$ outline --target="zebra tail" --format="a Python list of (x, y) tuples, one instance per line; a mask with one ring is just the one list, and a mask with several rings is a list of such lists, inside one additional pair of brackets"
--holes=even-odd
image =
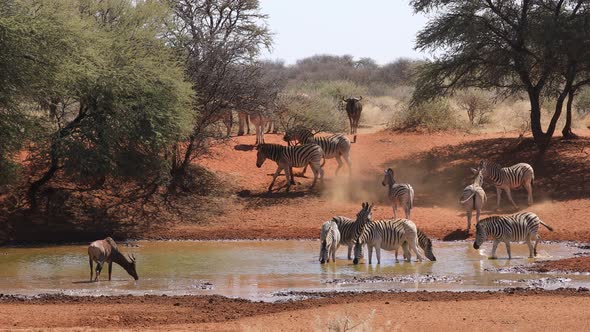
[(463, 201), (460, 200), (460, 203), (463, 204), (467, 202), (468, 201), (473, 198), (474, 199), (475, 199), (474, 196), (475, 196), (475, 192), (473, 192), (471, 196), (470, 196), (466, 199)]
[(546, 227), (549, 231), (554, 231), (554, 229), (550, 226), (543, 222), (544, 221), (539, 220), (540, 224), (541, 224)]
[(322, 155), (323, 160), (320, 166), (323, 167), (324, 167), (326, 161), (325, 154)]

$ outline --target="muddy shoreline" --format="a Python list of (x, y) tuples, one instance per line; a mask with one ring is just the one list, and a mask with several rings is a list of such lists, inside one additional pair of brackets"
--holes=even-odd
[[(388, 305), (419, 303), (454, 303), (466, 301), (520, 301), (530, 299), (558, 301), (566, 298), (573, 300), (586, 302), (590, 300), (590, 291), (586, 289), (560, 289), (551, 291), (534, 289), (512, 288), (497, 292), (406, 292), (332, 293), (312, 294), (318, 297), (304, 300), (290, 300), (276, 303), (256, 302), (219, 296), (114, 296), (82, 297), (59, 295), (47, 295), (30, 298), (0, 295), (0, 328), (33, 328), (78, 327), (95, 328), (99, 327), (118, 328), (135, 328), (160, 326), (161, 329), (170, 324), (196, 327), (193, 324), (216, 323), (225, 323), (261, 315), (276, 314), (318, 309), (328, 306), (348, 305), (353, 304), (358, 305), (376, 303)], [(67, 316), (55, 317), (57, 312), (70, 312)]]

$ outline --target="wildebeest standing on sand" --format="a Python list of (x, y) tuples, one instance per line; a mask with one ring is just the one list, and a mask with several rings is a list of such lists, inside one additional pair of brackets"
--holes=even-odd
[(88, 250), (90, 269), (90, 281), (92, 281), (93, 275), (93, 261), (97, 262), (96, 271), (96, 276), (94, 281), (98, 281), (99, 276), (101, 272), (103, 264), (107, 261), (108, 265), (109, 282), (111, 279), (112, 265), (113, 261), (122, 267), (136, 280), (138, 280), (138, 276), (136, 270), (136, 260), (134, 255), (130, 255), (126, 257), (120, 252), (115, 241), (110, 237), (108, 237), (103, 240), (98, 240), (93, 242), (89, 245)]
[(342, 96), (342, 100), (346, 105), (346, 111), (349, 119), (350, 125), (350, 134), (355, 136), (353, 138), (353, 143), (356, 143), (356, 136), (360, 118), (362, 110), (362, 103), (361, 105), (362, 96), (357, 97), (359, 98), (354, 97), (350, 97), (346, 99)]

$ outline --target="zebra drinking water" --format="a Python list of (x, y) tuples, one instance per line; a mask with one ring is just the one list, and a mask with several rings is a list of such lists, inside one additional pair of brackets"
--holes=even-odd
[(513, 200), (511, 194), (511, 189), (515, 189), (523, 187), (527, 190), (527, 200), (529, 206), (533, 204), (533, 200), (532, 183), (534, 179), (534, 170), (528, 163), (521, 163), (508, 167), (504, 167), (488, 160), (481, 160), (479, 167), (482, 171), (484, 178), (488, 178), (491, 179), (495, 186), (497, 191), (497, 207), (499, 210), (502, 190), (506, 191), (508, 198), (514, 207), (518, 210), (518, 207)]
[(281, 170), (285, 170), (285, 174), (287, 182), (287, 193), (291, 185), (292, 175), (290, 171), (290, 167), (302, 167), (310, 164), (314, 175), (313, 182), (311, 188), (315, 186), (318, 176), (323, 180), (324, 171), (321, 167), (321, 160), (323, 156), (323, 151), (319, 145), (311, 144), (296, 146), (292, 146), (288, 147), (277, 144), (260, 144), (257, 148), (257, 160), (256, 165), (259, 169), (267, 158), (276, 162), (278, 167), (273, 176), (273, 179), (268, 189), (269, 193), (271, 191), (275, 181)]
[(338, 229), (338, 226), (334, 220), (330, 220), (325, 222), (322, 226), (321, 230), (320, 239), (321, 242), (320, 257), (319, 259), (321, 264), (327, 262), (330, 263), (330, 257), (334, 263), (335, 261), (335, 255), (340, 243), (340, 233)]
[(360, 235), (363, 229), (363, 225), (371, 219), (371, 213), (373, 205), (368, 206), (368, 203), (363, 203), (362, 206), (363, 207), (359, 212), (354, 220), (346, 217), (338, 216), (331, 218), (337, 224), (340, 234), (340, 244), (348, 246), (348, 254), (347, 256), (348, 260), (352, 260), (352, 249), (354, 245), (355, 241)]
[[(496, 250), (499, 243), (504, 241), (508, 256), (511, 260), (510, 242), (522, 241), (526, 241), (529, 248), (529, 257), (532, 258), (537, 255), (537, 247), (540, 237), (538, 233), (539, 224), (545, 226), (549, 231), (553, 231), (553, 228), (546, 224), (535, 214), (531, 212), (523, 212), (505, 216), (494, 216), (486, 218), (476, 224), (476, 236), (473, 248), (478, 250), (490, 235), (493, 239), (493, 243), (491, 259), (497, 259)], [(535, 241), (534, 248), (531, 241), (534, 237)]]
[[(350, 152), (351, 142), (345, 135), (337, 134), (325, 137), (315, 137), (313, 133), (309, 129), (301, 127), (297, 127), (287, 131), (285, 134), (283, 139), (291, 145), (291, 141), (297, 141), (303, 144), (317, 144), (323, 148), (325, 160), (335, 158), (338, 164), (336, 171), (336, 175), (343, 166), (342, 157), (346, 161), (349, 171), (349, 175), (351, 175), (351, 167)], [(303, 175), (305, 172), (305, 168), (302, 173)]]
[[(372, 252), (375, 247), (378, 265), (380, 264), (381, 256), (381, 249), (390, 251), (397, 250), (401, 245), (404, 250), (404, 257), (408, 262), (411, 258), (410, 250), (415, 253), (419, 261), (423, 261), (424, 257), (418, 247), (418, 231), (416, 226), (411, 220), (405, 219), (389, 219), (385, 220), (377, 220), (365, 224), (362, 234), (356, 239), (354, 248), (355, 256), (353, 263), (357, 264), (359, 260), (362, 247), (363, 244), (367, 243), (369, 264), (372, 264)], [(431, 241), (430, 246), (426, 248), (429, 259), (435, 260), (432, 250)]]
[(481, 169), (475, 169), (471, 168), (471, 170), (476, 176), (472, 184), (464, 188), (460, 201), (460, 203), (464, 206), (466, 210), (467, 220), (467, 226), (466, 230), (469, 232), (471, 224), (472, 215), (472, 211), (475, 207), (476, 211), (476, 223), (479, 222), (481, 210), (483, 206), (487, 201), (487, 197), (483, 188), (483, 175)]
[(407, 184), (400, 184), (395, 182), (393, 169), (389, 168), (384, 172), (385, 174), (382, 183), (383, 186), (387, 186), (388, 190), (388, 199), (392, 202), (394, 218), (397, 218), (397, 208), (398, 204), (404, 207), (405, 215), (406, 219), (410, 219), (410, 213), (413, 206), (414, 191), (411, 185)]

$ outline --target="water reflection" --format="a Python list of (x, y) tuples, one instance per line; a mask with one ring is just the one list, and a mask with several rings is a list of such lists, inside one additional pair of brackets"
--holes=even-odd
[[(501, 273), (495, 270), (535, 262), (529, 258), (527, 245), (511, 245), (515, 259), (506, 259), (505, 250), (498, 249), (499, 260), (488, 260), (492, 244), (487, 242), (481, 250), (473, 250), (471, 242), (434, 242), (434, 249), (437, 262), (396, 261), (393, 253), (382, 250), (382, 264), (368, 264), (366, 260), (357, 265), (346, 259), (346, 247), (341, 247), (337, 255), (337, 261), (322, 265), (317, 261), (318, 241), (224, 241), (218, 242), (139, 242), (140, 247), (124, 247), (124, 253), (134, 253), (137, 257), (140, 280), (137, 284), (118, 266), (113, 267), (113, 282), (104, 280), (98, 283), (88, 283), (89, 270), (86, 246), (56, 246), (45, 248), (5, 248), (0, 256), (0, 288), (3, 293), (24, 294), (54, 293), (59, 292), (78, 295), (139, 294), (218, 294), (255, 299), (272, 299), (274, 292), (285, 290), (381, 290), (394, 289), (417, 290), (471, 290), (496, 289), (511, 286), (526, 286), (524, 279), (533, 279), (548, 276)], [(540, 244), (539, 259), (555, 259), (569, 257), (581, 250), (562, 244)], [(569, 276), (572, 280), (566, 286), (590, 286), (590, 276)], [(449, 277), (453, 282), (439, 280), (440, 276)], [(427, 275), (436, 278), (420, 278)]]

